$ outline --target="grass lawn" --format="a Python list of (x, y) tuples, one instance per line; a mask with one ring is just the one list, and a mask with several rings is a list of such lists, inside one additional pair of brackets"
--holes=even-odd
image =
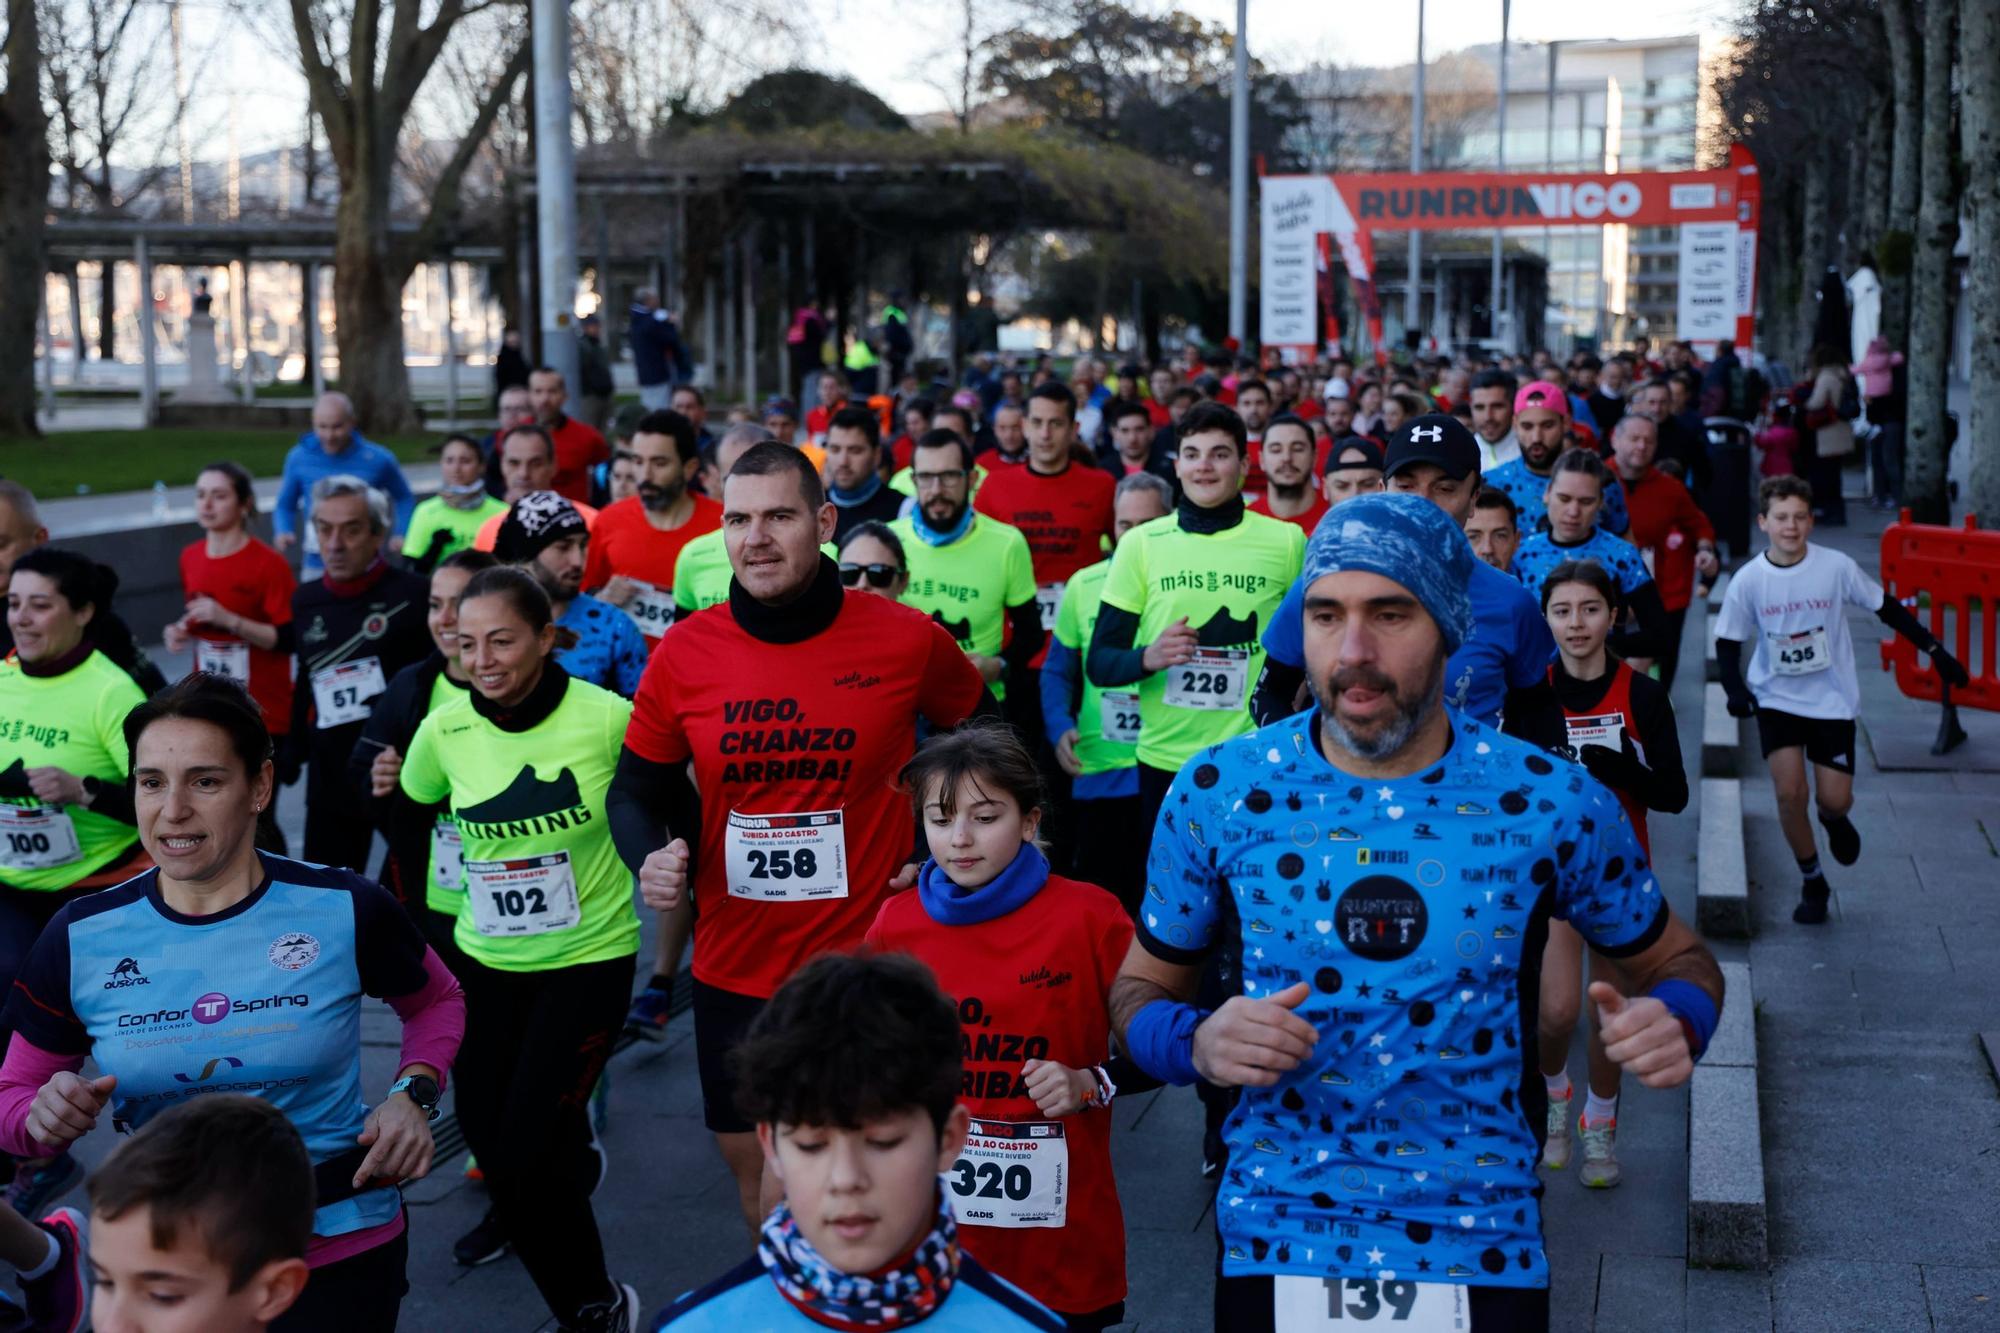
[[(0, 473), (45, 499), (77, 495), (86, 485), (91, 493), (149, 490), (157, 479), (171, 485), (192, 484), (204, 464), (221, 459), (235, 460), (257, 477), (275, 477), (281, 472), (284, 455), (299, 438), (296, 431), (156, 429), (64, 432), (37, 439), (0, 438)], [(425, 450), (436, 442), (436, 435), (376, 439), (405, 462), (426, 460)]]

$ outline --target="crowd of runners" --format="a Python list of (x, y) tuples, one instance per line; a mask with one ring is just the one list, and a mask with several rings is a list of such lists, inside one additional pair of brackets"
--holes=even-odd
[[(32, 1328), (102, 1330), (391, 1330), (409, 1278), (404, 1183), (443, 1167), (475, 1177), (491, 1208), (452, 1248), (464, 1267), (518, 1256), (559, 1329), (1106, 1329), (1124, 1321), (1127, 1257), (1108, 1113), (1118, 1095), (1196, 1084), (1207, 1126), (1185, 1163), (1213, 1180), (1219, 1263), (1181, 1294), (1225, 1329), (1544, 1329), (1550, 1313), (1540, 1196), (1564, 1177), (1615, 1187), (1620, 1083), (1677, 1086), (1701, 1056), (1725, 1003), (1720, 969), (1654, 878), (1647, 821), (1683, 812), (1690, 796), (1670, 697), (1692, 599), (1729, 565), (1717, 654), (1731, 712), (1755, 720), (1801, 880), (1796, 922), (1827, 921), (1826, 854), (1852, 866), (1856, 656), (1842, 607), (1872, 611), (1957, 684), (1965, 672), (1854, 560), (1810, 541), (1818, 497), (1799, 476), (1749, 477), (1709, 448), (1702, 369), (1683, 344), (1665, 355), (1260, 366), (1188, 353), (1154, 366), (972, 366), (958, 385), (903, 380), (866, 397), (833, 372), (722, 422), (687, 383), (597, 429), (567, 414), (562, 376), (543, 369), (501, 396), (497, 428), (439, 443), (440, 489), (422, 503), (333, 393), (290, 458), (267, 546), (249, 474), (225, 461), (201, 472), (182, 614), (163, 638), (193, 669), (169, 684), (117, 615), (117, 577), (78, 546), (48, 544), (32, 494), (0, 481), (8, 656), (0, 668), (0, 967), (7, 985), (0, 1146), (15, 1163), (0, 1232)], [(732, 1177), (751, 1259), (686, 1295), (608, 1266), (591, 1197), (610, 1167), (598, 1134), (613, 1047), (665, 1036), (686, 965), (704, 1120)], [(402, 1023), (395, 1079), (367, 1086), (359, 1049), (363, 998), (384, 999)], [(50, 1207), (83, 1176), (71, 1145), (103, 1123), (129, 1137), (89, 1179), (89, 1207)], [(431, 1124), (448, 1089), (471, 1156), (435, 1164)], [(273, 813), (279, 787), (304, 781), (304, 845), (290, 849)], [(1589, 1025), (1583, 1097), (1568, 1068), (1577, 1024)]]

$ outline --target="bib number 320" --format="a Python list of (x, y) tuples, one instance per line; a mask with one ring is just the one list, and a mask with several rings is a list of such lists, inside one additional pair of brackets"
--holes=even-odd
[(1401, 1333), (1465, 1333), (1472, 1328), (1466, 1286), (1444, 1283), (1426, 1283), (1397, 1279), (1352, 1278), (1346, 1279), (1282, 1275), (1274, 1278), (1274, 1326), (1289, 1333), (1317, 1333), (1359, 1325), (1392, 1328)]
[(1064, 1226), (1069, 1185), (1067, 1144), (1064, 1125), (1058, 1121), (1005, 1122), (975, 1120), (970, 1123), (966, 1145), (946, 1178), (954, 1197), (954, 1212), (961, 1221), (977, 1225), (1011, 1229)]

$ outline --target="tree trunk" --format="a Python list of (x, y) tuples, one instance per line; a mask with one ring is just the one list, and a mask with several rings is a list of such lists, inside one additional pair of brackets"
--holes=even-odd
[(1905, 498), (1919, 522), (1944, 523), (1950, 519), (1947, 487), (1946, 392), (1950, 343), (1950, 299), (1951, 255), (1958, 231), (1953, 169), (1951, 72), (1958, 0), (1927, 0), (1924, 21), (1924, 96), (1920, 195), (1910, 289), (1909, 390)]
[(376, 437), (417, 431), (422, 426), (411, 397), (404, 355), (402, 288), (410, 270), (392, 251), (385, 180), (380, 193), (370, 170), (343, 171), (337, 208), (333, 290), (340, 389), (353, 401), (356, 422), (364, 434)]
[(1797, 325), (1801, 337), (1810, 338), (1818, 320), (1818, 297), (1829, 249), (1829, 220), (1830, 169), (1822, 154), (1807, 154), (1804, 165), (1800, 224), (1799, 269), (1801, 283), (1797, 298)]
[(115, 324), (116, 316), (116, 261), (106, 258), (100, 262), (100, 283), (98, 293), (98, 360), (109, 363), (115, 360), (116, 334)]
[(34, 346), (46, 264), (45, 225), (49, 169), (47, 125), (40, 84), (40, 39), (37, 8), (33, 0), (9, 0), (6, 89), (0, 96), (0, 436), (37, 435)]
[[(1964, 198), (1972, 231), (1966, 299), (1977, 316), (1971, 346), (1970, 387), (1963, 437), (1970, 452), (1969, 506), (1985, 527), (2000, 527), (2000, 341), (1991, 325), (1992, 312), (2000, 309), (2000, 59), (1968, 60), (1961, 74), (1962, 156), (1970, 171)], [(1960, 18), (1960, 50), (1977, 53), (2000, 52), (2000, 7), (1976, 1), (1963, 7)]]
[[(1889, 182), (1892, 176), (1893, 100), (1885, 94), (1876, 100), (1870, 117), (1864, 170), (1856, 196), (1861, 218), (1858, 227), (1860, 245), (1872, 252), (1889, 226), (1890, 207)], [(1878, 255), (1874, 267), (1880, 279), (1880, 263)]]
[(1923, 96), (1922, 66), (1912, 0), (1883, 0), (1882, 16), (1891, 74), (1892, 131), (1886, 229), (1878, 244), (1878, 275), (1883, 284), (1881, 332), (1893, 349), (1903, 350), (1908, 339), (1910, 238), (1915, 229), (1922, 156)]

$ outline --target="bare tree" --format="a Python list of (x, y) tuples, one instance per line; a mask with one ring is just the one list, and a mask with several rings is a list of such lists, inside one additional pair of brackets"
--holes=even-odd
[(1889, 58), (1892, 136), (1889, 180), (1877, 184), (1888, 188), (1888, 228), (1878, 240), (1878, 257), (1883, 285), (1882, 332), (1893, 347), (1902, 348), (1908, 338), (1911, 243), (1917, 224), (1917, 205), (1922, 154), (1921, 139), (1924, 89), (1915, 0), (1882, 0), (1881, 20)]
[(924, 60), (925, 83), (937, 91), (944, 99), (961, 135), (970, 133), (994, 39), (1020, 21), (1020, 5), (1009, 0), (956, 0), (949, 6), (951, 37)]
[(675, 116), (720, 105), (729, 91), (750, 79), (806, 58), (794, 10), (772, 0), (577, 0), (572, 11), (572, 80), (577, 117), (586, 143), (645, 147), (667, 132)]
[(510, 9), (498, 0), (439, 0), (427, 24), (419, 0), (351, 0), (351, 7), (338, 11), (314, 0), (290, 0), (292, 27), (314, 110), (325, 132), (340, 191), (336, 211), (334, 296), (341, 383), (368, 429), (389, 434), (418, 426), (404, 359), (401, 290), (417, 264), (430, 256), (457, 212), (461, 182), (530, 60), (524, 23), (505, 24), (506, 61), (485, 88), (466, 130), (435, 175), (414, 233), (391, 232), (400, 144), (414, 105), (458, 26), (474, 14)]
[(1978, 314), (1980, 331), (1971, 340), (1970, 390), (1964, 436), (1971, 454), (1969, 506), (1988, 527), (2000, 526), (2000, 337), (1995, 337), (1993, 322), (2000, 309), (2000, 58), (2000, 6), (1975, 0), (1961, 9), (1959, 47), (1965, 53), (1985, 53), (1985, 58), (1962, 61), (1962, 155), (1969, 174), (1964, 197), (1971, 231), (1966, 299)]
[(45, 212), (49, 181), (47, 119), (42, 99), (39, 21), (33, 0), (8, 0), (6, 35), (0, 42), (7, 82), (0, 94), (0, 436), (40, 434), (35, 417), (34, 346), (46, 267)]
[(1949, 280), (1958, 224), (1953, 155), (1952, 81), (1958, 0), (1926, 0), (1924, 16), (1922, 161), (1915, 256), (1911, 267), (1908, 423), (1905, 498), (1919, 522), (1943, 523), (1949, 520), (1946, 397), (1950, 343)]

